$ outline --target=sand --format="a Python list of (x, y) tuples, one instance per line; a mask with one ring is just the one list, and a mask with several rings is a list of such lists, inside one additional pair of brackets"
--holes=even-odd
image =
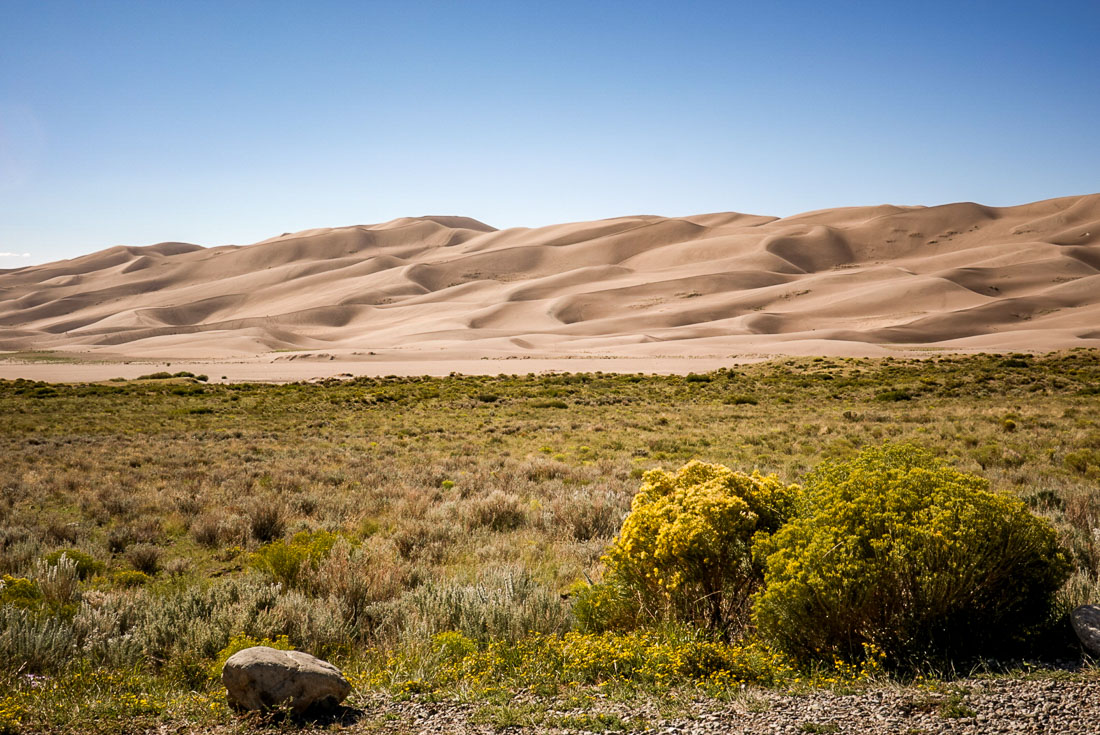
[(872, 356), (953, 351), (1037, 351), (1100, 346), (1100, 193), (996, 209), (966, 202), (933, 207), (874, 206), (823, 210), (782, 218), (723, 213), (674, 218), (635, 216), (530, 229), (499, 230), (464, 217), (415, 217), (378, 224), (288, 233), (253, 245), (206, 248), (183, 243), (114, 248), (61, 262), (0, 272), (0, 352), (54, 351), (71, 362), (42, 362), (38, 356), (12, 355), (0, 363), (0, 377), (88, 380), (172, 367), (246, 379), (292, 380), (340, 374), (512, 373), (583, 369), (625, 372), (686, 372), (778, 355)]

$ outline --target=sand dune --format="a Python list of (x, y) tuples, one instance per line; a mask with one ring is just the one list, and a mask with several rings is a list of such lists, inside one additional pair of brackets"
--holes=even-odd
[(998, 209), (965, 202), (934, 207), (873, 206), (820, 210), (781, 219), (725, 212), (677, 218), (635, 216), (538, 228), (497, 230), (471, 218), (446, 216), (403, 218), (376, 225), (290, 232), (253, 245), (207, 248), (173, 241), (145, 247), (117, 247), (67, 261), (0, 272), (0, 350), (57, 350), (98, 355), (192, 359), (269, 355), (272, 359), (311, 354), (345, 358), (377, 352), (416, 359), (609, 356), (622, 358), (715, 357), (755, 354), (881, 354), (883, 349), (1012, 350), (1100, 346), (1100, 193)]

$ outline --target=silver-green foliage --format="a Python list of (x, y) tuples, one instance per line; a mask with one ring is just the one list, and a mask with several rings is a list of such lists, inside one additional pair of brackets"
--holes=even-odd
[(457, 631), (477, 640), (504, 639), (517, 640), (531, 632), (558, 633), (568, 630), (571, 624), (571, 613), (556, 591), (540, 584), (519, 567), (485, 573), (474, 583), (444, 582), (429, 582), (410, 592), (402, 601), (407, 617), (405, 624), (408, 633), (425, 638), (443, 631)]

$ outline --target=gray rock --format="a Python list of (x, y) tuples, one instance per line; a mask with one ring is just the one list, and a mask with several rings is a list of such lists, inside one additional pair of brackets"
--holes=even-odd
[(1093, 656), (1100, 656), (1100, 605), (1082, 605), (1073, 610), (1071, 614), (1071, 622), (1078, 637), (1085, 649)]
[(335, 706), (345, 699), (351, 691), (351, 687), (340, 671), (330, 663), (303, 652), (279, 650), (264, 646), (256, 646), (237, 652), (228, 659), (222, 671), (222, 681), (227, 690), (229, 703), (235, 707), (251, 710), (266, 709), (289, 701), (295, 712), (300, 713), (312, 705)]

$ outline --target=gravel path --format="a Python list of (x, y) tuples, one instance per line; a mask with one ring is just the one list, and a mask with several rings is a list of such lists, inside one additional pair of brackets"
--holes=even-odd
[(265, 724), (245, 717), (234, 725), (204, 728), (182, 722), (166, 723), (146, 733), (161, 735), (239, 735), (259, 733), (344, 733), (351, 735), (493, 735), (499, 733), (542, 735), (590, 732), (659, 735), (804, 735), (808, 733), (835, 733), (841, 735), (936, 735), (943, 733), (974, 735), (1100, 735), (1100, 678), (1076, 676), (1064, 679), (1029, 679), (985, 678), (960, 680), (931, 689), (885, 685), (848, 695), (819, 690), (795, 694), (750, 689), (729, 703), (710, 700), (659, 703), (647, 698), (624, 702), (593, 697), (591, 703), (574, 707), (540, 698), (519, 698), (503, 705), (448, 702), (395, 701), (380, 695), (356, 696), (342, 717), (334, 721), (302, 725), (285, 721)]
[(937, 733), (998, 734), (1100, 735), (1100, 681), (1072, 680), (969, 679), (951, 683), (934, 691), (910, 687), (877, 688), (853, 694), (816, 691), (800, 694), (750, 690), (730, 704), (710, 701), (684, 703), (681, 712), (663, 716), (653, 703), (600, 701), (583, 709), (544, 709), (535, 702), (518, 702), (496, 707), (465, 704), (375, 701), (367, 705), (363, 718), (346, 729), (351, 732), (386, 732), (396, 734), (463, 733), (640, 732), (664, 735), (778, 735), (812, 733), (919, 735)]

